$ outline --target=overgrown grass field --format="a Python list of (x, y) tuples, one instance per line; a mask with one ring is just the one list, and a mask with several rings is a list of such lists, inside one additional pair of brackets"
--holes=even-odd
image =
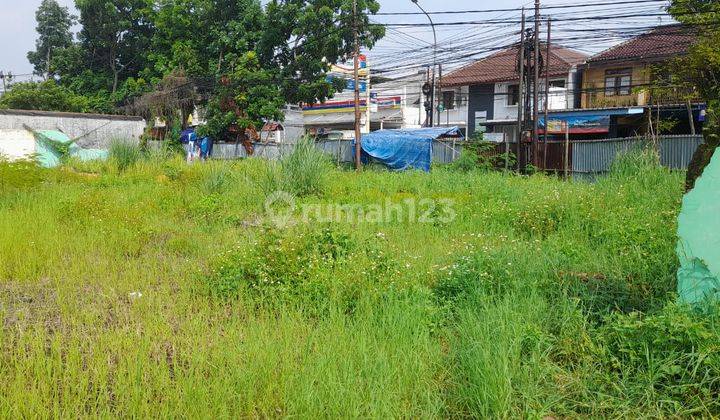
[[(334, 168), (306, 148), (273, 165), (257, 159), (188, 165), (173, 156), (117, 153), (109, 163), (70, 164), (47, 171), (26, 163), (0, 163), (0, 413), (5, 417), (355, 417), (647, 417), (720, 415), (720, 319), (712, 313), (695, 313), (674, 304), (676, 221), (683, 189), (683, 174), (660, 169), (646, 152), (622, 158), (612, 173), (594, 183), (562, 181), (552, 177), (435, 168), (432, 173), (353, 172)], [(331, 208), (338, 203), (356, 211), (415, 202), (424, 207), (422, 222), (408, 217), (347, 217), (329, 221), (301, 208)], [(297, 196), (281, 224), (268, 213), (267, 199), (280, 190)]]

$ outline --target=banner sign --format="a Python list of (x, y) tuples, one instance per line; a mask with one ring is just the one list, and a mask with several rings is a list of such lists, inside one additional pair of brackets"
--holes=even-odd
[[(346, 90), (354, 91), (355, 87), (354, 76), (354, 62), (349, 62), (347, 63), (331, 65), (331, 69), (326, 78), (330, 82), (335, 79), (344, 79), (347, 81), (346, 86)], [(367, 57), (364, 55), (359, 55), (359, 76), (365, 79), (369, 76), (369, 70), (367, 64)], [(360, 92), (364, 93), (367, 92), (367, 82), (366, 80), (359, 83)]]
[[(348, 100), (346, 101), (328, 101), (324, 103), (309, 105), (303, 107), (303, 114), (306, 115), (343, 112), (354, 112), (354, 100)], [(371, 108), (374, 112), (376, 106), (378, 110), (396, 109), (400, 109), (402, 98), (399, 96), (394, 96), (392, 97), (384, 97), (371, 99)], [(360, 103), (361, 111), (365, 111), (367, 102), (366, 98), (361, 98)]]
[[(346, 82), (345, 89), (349, 91), (354, 91), (355, 85), (354, 79), (351, 78), (349, 79), (345, 77), (340, 77), (336, 75), (328, 75), (326, 78), (327, 81), (331, 83), (336, 79), (345, 79)], [(361, 93), (367, 93), (367, 85), (368, 85), (366, 81), (360, 81), (359, 85), (359, 89)]]
[[(574, 134), (582, 134), (605, 133), (609, 132), (610, 124), (610, 115), (598, 115), (566, 116), (558, 115), (549, 117), (548, 130), (548, 134), (564, 134), (566, 131), (566, 127), (569, 128), (569, 133)], [(539, 117), (539, 133), (545, 134), (545, 124), (544, 117)]]

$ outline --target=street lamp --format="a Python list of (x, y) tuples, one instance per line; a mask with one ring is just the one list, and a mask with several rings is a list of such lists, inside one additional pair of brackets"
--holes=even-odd
[(434, 107), (436, 90), (435, 81), (435, 74), (437, 63), (437, 38), (434, 23), (431, 17), (422, 7), (418, 2), (418, 0), (411, 0), (426, 16), (430, 22), (433, 33), (434, 42), (433, 43), (433, 66), (432, 75), (430, 103), (431, 104), (430, 111), (429, 125), (432, 127), (433, 125), (434, 113)]

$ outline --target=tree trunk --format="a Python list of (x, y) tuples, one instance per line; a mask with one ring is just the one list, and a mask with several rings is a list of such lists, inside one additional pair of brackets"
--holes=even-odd
[(116, 93), (117, 89), (119, 76), (119, 72), (117, 60), (117, 56), (116, 49), (117, 45), (114, 45), (111, 52), (111, 69), (113, 73), (113, 81), (112, 94)]
[(712, 144), (702, 143), (696, 150), (692, 157), (686, 174), (685, 187), (686, 193), (693, 189), (696, 181), (702, 174), (706, 166), (709, 164), (717, 146)]
[(717, 121), (715, 112), (709, 110), (706, 125), (703, 132), (704, 141), (697, 149), (693, 155), (686, 174), (685, 188), (687, 192), (693, 189), (696, 181), (702, 174), (706, 166), (708, 165), (720, 143), (720, 126)]
[(118, 76), (118, 72), (114, 65), (113, 67), (113, 93), (117, 92)]
[(47, 81), (50, 77), (50, 66), (51, 52), (51, 48), (48, 46), (46, 57), (46, 71), (45, 76)]

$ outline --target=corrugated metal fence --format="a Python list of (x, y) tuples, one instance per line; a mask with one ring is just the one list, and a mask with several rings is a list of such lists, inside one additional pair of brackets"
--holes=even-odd
[[(645, 138), (620, 138), (614, 139), (576, 141), (571, 142), (572, 152), (572, 162), (571, 169), (574, 174), (597, 174), (609, 171), (613, 163), (619, 154), (652, 145), (651, 141)], [(682, 135), (680, 136), (659, 136), (658, 141), (661, 165), (673, 169), (687, 169), (693, 154), (703, 140), (702, 135)]]
[[(321, 140), (316, 143), (316, 147), (333, 157), (337, 162), (346, 163), (354, 161), (354, 152), (352, 140)], [(453, 162), (461, 154), (462, 146), (460, 141), (446, 140), (437, 140), (433, 142), (432, 159), (433, 164), (443, 164)]]
[[(252, 156), (264, 158), (271, 160), (277, 160), (283, 153), (291, 151), (294, 147), (294, 144), (262, 143), (253, 143), (254, 152)], [(242, 144), (228, 143), (218, 143), (213, 146), (212, 157), (216, 159), (235, 159), (248, 157), (246, 150)]]
[[(615, 139), (589, 140), (579, 140), (571, 141), (569, 146), (570, 170), (576, 177), (589, 177), (609, 171), (614, 161), (619, 154), (651, 145), (647, 138), (617, 138)], [(672, 169), (686, 169), (696, 149), (703, 141), (702, 135), (682, 135), (680, 136), (659, 136), (658, 141), (661, 164)], [(326, 153), (339, 163), (353, 162), (354, 151), (352, 140), (323, 140), (316, 143), (316, 147)], [(433, 143), (432, 164), (449, 164), (459, 157), (463, 147), (462, 141), (440, 140)], [(254, 143), (254, 156), (274, 160), (293, 149), (294, 144)], [(213, 157), (217, 159), (234, 159), (248, 157), (245, 148), (240, 144), (219, 143), (214, 145)], [(550, 142), (548, 165), (552, 170), (563, 171), (564, 144), (560, 142)], [(505, 144), (497, 144), (496, 153), (501, 154), (505, 149)], [(515, 143), (510, 143), (511, 151), (515, 151)], [(159, 147), (160, 142), (151, 142), (155, 147)]]

